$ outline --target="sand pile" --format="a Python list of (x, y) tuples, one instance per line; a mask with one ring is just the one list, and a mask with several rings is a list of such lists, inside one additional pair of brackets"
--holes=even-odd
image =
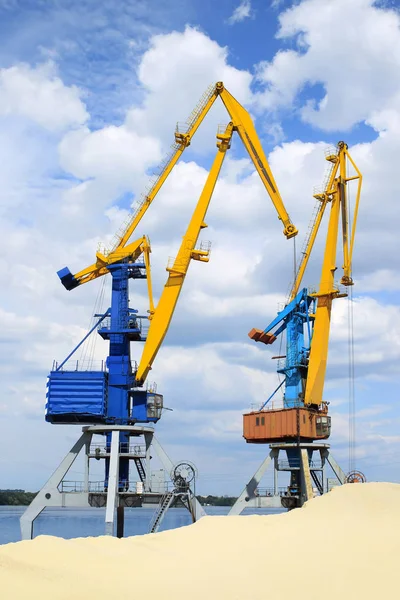
[(400, 549), (400, 485), (383, 483), (345, 485), (311, 501), (301, 509), (275, 516), (206, 517), (194, 525), (171, 531), (119, 540), (107, 537), (65, 540), (44, 535), (31, 541), (0, 546), (0, 593), (3, 600), (94, 598), (99, 600), (115, 598), (132, 599), (139, 596), (166, 600), (184, 597), (196, 600), (254, 600), (263, 599), (286, 600), (290, 598), (327, 600), (396, 598), (400, 594), (399, 571)]

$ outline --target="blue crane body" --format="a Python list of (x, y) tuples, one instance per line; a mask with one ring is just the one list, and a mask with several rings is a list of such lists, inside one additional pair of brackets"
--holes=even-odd
[[(104, 339), (109, 341), (109, 352), (103, 369), (99, 371), (78, 371), (79, 362), (75, 371), (63, 370), (64, 363), (49, 373), (46, 410), (46, 420), (53, 423), (67, 423), (125, 425), (132, 425), (136, 423), (156, 423), (161, 416), (163, 397), (152, 391), (137, 389), (134, 370), (132, 368), (130, 345), (131, 341), (145, 341), (142, 323), (144, 317), (137, 316), (138, 311), (129, 307), (129, 279), (146, 279), (146, 265), (142, 262), (133, 262), (127, 261), (109, 265), (108, 269), (112, 277), (111, 307), (102, 315), (94, 315), (100, 318), (96, 325), (98, 329), (97, 333)], [(121, 456), (119, 462), (119, 489), (123, 491), (129, 487), (129, 458)], [(120, 453), (129, 452), (129, 433), (120, 431)], [(105, 489), (108, 485), (110, 463), (108, 457), (105, 462)], [(57, 273), (64, 284), (67, 269), (63, 269)], [(106, 447), (110, 452), (111, 442), (111, 432), (106, 437)], [(71, 282), (68, 277), (67, 286)], [(78, 345), (70, 355), (81, 345)]]
[(312, 325), (314, 320), (315, 304), (315, 298), (308, 295), (307, 289), (303, 288), (285, 308), (279, 312), (276, 318), (266, 327), (261, 335), (271, 344), (281, 334), (286, 330), (286, 356), (284, 364), (278, 363), (277, 371), (285, 377), (282, 383), (267, 401), (271, 400), (280, 387), (284, 384), (284, 408), (298, 407), (304, 400), (304, 386), (307, 375), (307, 368), (312, 336)]
[[(64, 370), (65, 361), (51, 371), (48, 383), (46, 420), (53, 423), (113, 424), (130, 425), (137, 423), (156, 423), (161, 416), (162, 404), (162, 396), (152, 391), (138, 389), (135, 380), (135, 373), (132, 367), (130, 341), (145, 341), (144, 329), (142, 321), (148, 317), (139, 316), (136, 310), (129, 308), (129, 279), (142, 279), (146, 277), (144, 262), (126, 262), (109, 265), (108, 269), (112, 276), (111, 306), (104, 315), (94, 315), (101, 317), (97, 323), (99, 336), (109, 341), (109, 351), (104, 367), (101, 371), (89, 370), (79, 370), (79, 362), (74, 370)], [(61, 280), (65, 277), (65, 268), (58, 273)], [(69, 356), (81, 345), (79, 344)]]

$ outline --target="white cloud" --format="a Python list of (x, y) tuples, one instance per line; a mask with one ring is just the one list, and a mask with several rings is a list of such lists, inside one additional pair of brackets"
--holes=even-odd
[(383, 290), (388, 291), (395, 291), (400, 290), (400, 273), (387, 269), (383, 268), (363, 276), (358, 283), (358, 289), (362, 290), (363, 293), (368, 292), (378, 292)]
[(251, 4), (250, 0), (243, 0), (234, 10), (232, 14), (228, 19), (228, 23), (232, 25), (236, 23), (240, 22), (247, 18), (251, 17)]
[[(382, 303), (374, 299), (366, 297), (361, 297), (353, 300), (354, 329), (353, 334), (356, 372), (359, 377), (374, 379), (391, 379), (396, 371), (400, 358), (400, 306), (391, 304)], [(348, 321), (349, 301), (337, 299), (334, 304), (334, 309), (332, 313), (332, 329), (330, 338), (332, 350), (329, 357), (329, 363), (332, 369), (336, 374), (341, 373), (342, 377), (347, 376), (346, 367), (348, 363), (348, 342), (349, 334)]]
[[(66, 211), (71, 214), (83, 214), (87, 205), (95, 204), (99, 207), (105, 207), (120, 194), (127, 192), (139, 194), (149, 182), (145, 172), (150, 165), (156, 166), (161, 158), (160, 149), (166, 150), (174, 140), (173, 135), (177, 121), (182, 121), (191, 113), (206, 88), (220, 79), (244, 104), (252, 98), (250, 90), (251, 76), (249, 72), (239, 70), (229, 65), (227, 48), (222, 47), (203, 33), (191, 27), (186, 27), (185, 31), (153, 36), (150, 41), (150, 47), (143, 55), (138, 68), (138, 77), (144, 93), (142, 105), (131, 108), (127, 113), (125, 121), (120, 127), (108, 126), (92, 133), (87, 127), (66, 135), (59, 147), (61, 165), (80, 179), (92, 179), (72, 187), (65, 195)], [(215, 137), (218, 123), (229, 121), (229, 116), (218, 99), (211, 113), (204, 122), (191, 147), (200, 151), (209, 151), (215, 147)], [(189, 193), (181, 184), (180, 195)]]
[(121, 126), (108, 126), (93, 132), (87, 128), (83, 128), (67, 133), (59, 144), (60, 165), (67, 171), (83, 181), (67, 190), (64, 196), (66, 212), (70, 214), (79, 214), (83, 217), (87, 212), (88, 206), (95, 205), (98, 210), (104, 209), (121, 194), (128, 192), (137, 192), (147, 179), (145, 174), (150, 165), (158, 163), (161, 157), (160, 142), (155, 138), (147, 136), (141, 136), (123, 125)]
[(298, 50), (280, 50), (272, 61), (259, 64), (258, 78), (265, 86), (265, 92), (259, 96), (260, 105), (271, 110), (281, 107), (292, 108), (298, 94), (308, 86), (318, 84), (323, 87), (323, 97), (319, 100), (314, 99), (313, 92), (305, 93), (308, 100), (302, 102), (299, 108), (302, 119), (325, 130), (346, 130), (361, 121), (371, 119), (371, 123), (379, 121), (376, 114), (388, 109), (397, 104), (400, 86), (397, 74), (400, 67), (400, 17), (397, 11), (376, 6), (375, 0), (355, 0), (350, 3), (345, 0), (337, 0), (333, 3), (322, 0), (304, 0), (282, 13), (279, 18), (280, 26), (277, 36), (282, 41), (295, 41)]
[(160, 159), (160, 152), (158, 139), (138, 136), (134, 131), (130, 131), (125, 127), (108, 126), (92, 132), (87, 128), (76, 130), (65, 135), (60, 144), (59, 149), (61, 166), (68, 172), (81, 179), (97, 178), (121, 182), (122, 185), (131, 185), (137, 174), (145, 172), (149, 165)]
[(13, 115), (25, 117), (51, 131), (57, 131), (82, 124), (87, 120), (88, 114), (81, 98), (81, 91), (75, 86), (66, 86), (57, 75), (56, 69), (53, 63), (47, 63), (34, 68), (26, 64), (20, 64), (0, 70), (0, 115)]
[[(144, 99), (141, 107), (133, 107), (129, 112), (127, 118), (127, 126), (132, 128), (140, 134), (158, 136), (169, 144), (173, 142), (173, 132), (176, 123), (184, 121), (198, 103), (199, 99), (207, 88), (218, 81), (223, 81), (229, 91), (243, 103), (248, 103), (252, 97), (250, 86), (252, 78), (250, 72), (232, 67), (228, 61), (228, 49), (221, 46), (199, 30), (187, 26), (184, 32), (176, 32), (152, 37), (150, 47), (143, 56), (138, 71), (138, 77), (144, 91)], [(202, 140), (209, 151), (213, 146), (218, 123), (227, 123), (230, 119), (219, 101), (203, 124), (193, 143), (194, 149), (200, 149)]]

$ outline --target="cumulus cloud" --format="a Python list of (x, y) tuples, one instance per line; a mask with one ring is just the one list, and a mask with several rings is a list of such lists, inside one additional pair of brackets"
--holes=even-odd
[[(126, 118), (121, 126), (107, 126), (92, 133), (87, 127), (70, 133), (64, 137), (59, 146), (61, 165), (77, 177), (86, 180), (72, 187), (65, 195), (66, 211), (78, 215), (88, 205), (106, 206), (121, 193), (139, 194), (144, 191), (149, 179), (145, 172), (149, 166), (155, 167), (174, 140), (173, 136), (176, 123), (185, 119), (197, 104), (205, 89), (220, 80), (245, 104), (253, 98), (250, 90), (251, 74), (247, 71), (236, 69), (229, 64), (228, 50), (193, 27), (186, 27), (185, 31), (153, 36), (150, 40), (150, 47), (142, 56), (138, 69), (138, 79), (143, 91), (143, 102), (127, 111)], [(223, 104), (218, 101), (204, 122), (191, 147), (200, 152), (208, 152), (215, 147), (215, 138), (218, 124), (230, 121)], [(182, 195), (184, 185), (182, 180), (179, 194)]]
[(64, 196), (66, 212), (87, 215), (88, 204), (95, 204), (99, 210), (106, 207), (121, 194), (127, 192), (133, 193), (139, 189), (146, 179), (146, 172), (149, 166), (155, 164), (160, 160), (161, 154), (160, 144), (158, 140), (149, 136), (142, 136), (122, 125), (123, 126), (108, 126), (96, 131), (91, 131), (86, 127), (67, 133), (61, 141), (58, 148), (61, 167), (82, 181), (68, 190)]
[(57, 71), (53, 63), (47, 63), (34, 68), (27, 64), (20, 64), (0, 70), (0, 115), (13, 115), (25, 117), (51, 131), (58, 131), (83, 124), (89, 116), (81, 99), (81, 91), (75, 86), (66, 86), (57, 75)]
[(68, 133), (62, 140), (59, 147), (61, 166), (76, 177), (81, 179), (92, 178), (101, 178), (117, 180), (123, 184), (132, 185), (132, 180), (136, 177), (138, 172), (143, 173), (151, 163), (156, 162), (160, 155), (158, 140), (150, 138), (142, 138), (133, 131), (129, 131), (124, 127), (108, 126), (102, 129), (92, 132), (87, 128), (82, 129)]
[(247, 18), (251, 17), (251, 4), (250, 0), (243, 0), (234, 10), (232, 14), (228, 19), (228, 23), (232, 25), (236, 23), (240, 22)]
[[(279, 50), (272, 61), (265, 61), (258, 66), (258, 80), (265, 85), (265, 90), (259, 97), (260, 106), (272, 110), (282, 107), (292, 109), (293, 102), (297, 102), (302, 119), (327, 131), (344, 130), (351, 128), (356, 123), (370, 119), (377, 123), (377, 114), (396, 105), (400, 89), (397, 75), (400, 65), (400, 17), (396, 10), (376, 6), (375, 0), (355, 0), (349, 4), (346, 0), (338, 0), (332, 3), (321, 0), (305, 0), (288, 9), (279, 16), (280, 28), (276, 36), (283, 42), (294, 42), (296, 50)], [(313, 88), (317, 84), (322, 90), (322, 97), (313, 95)], [(306, 99), (297, 101), (297, 96), (302, 90)]]
[[(132, 108), (128, 113), (126, 125), (133, 128), (140, 134), (155, 135), (172, 144), (173, 139), (172, 132), (176, 123), (184, 121), (192, 111), (207, 88), (219, 81), (223, 81), (228, 89), (245, 104), (251, 100), (252, 96), (250, 88), (252, 77), (248, 71), (238, 69), (230, 65), (227, 47), (223, 47), (202, 32), (192, 27), (188, 27), (182, 32), (173, 32), (169, 34), (157, 35), (151, 38), (150, 48), (144, 53), (138, 71), (138, 77), (144, 91), (144, 98), (142, 106)], [(229, 118), (224, 108), (218, 104), (213, 107), (209, 118), (204, 122), (193, 143), (197, 149), (201, 148), (201, 141), (210, 150), (213, 146), (217, 124), (229, 122)]]

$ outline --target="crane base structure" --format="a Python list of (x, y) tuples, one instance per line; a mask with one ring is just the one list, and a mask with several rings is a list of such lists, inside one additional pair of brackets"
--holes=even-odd
[[(247, 508), (285, 508), (290, 509), (301, 507), (305, 502), (313, 497), (315, 487), (318, 494), (326, 493), (330, 488), (326, 474), (327, 466), (331, 467), (337, 481), (340, 485), (345, 483), (346, 477), (343, 471), (330, 453), (330, 446), (325, 443), (276, 443), (270, 444), (270, 452), (245, 487), (238, 499), (229, 512), (229, 516), (239, 515)], [(260, 488), (259, 485), (267, 469), (272, 465), (274, 472), (274, 485), (270, 488)], [(279, 473), (289, 474), (290, 480), (289, 485), (285, 487), (279, 487)]]
[[(124, 507), (154, 507), (155, 511), (149, 529), (150, 534), (158, 530), (168, 509), (173, 506), (183, 506), (190, 512), (193, 522), (206, 514), (195, 496), (194, 489), (196, 470), (190, 463), (179, 463), (174, 465), (156, 438), (153, 427), (147, 426), (117, 426), (97, 425), (83, 427), (82, 434), (29, 506), (20, 519), (21, 535), (23, 540), (32, 539), (35, 519), (48, 507), (57, 508), (72, 507), (76, 508), (93, 507), (106, 508), (105, 521), (105, 534), (123, 537), (124, 531)], [(77, 457), (84, 451), (85, 468), (84, 480), (76, 482), (66, 478)], [(132, 482), (120, 478), (120, 469), (123, 464), (134, 462), (140, 480)], [(102, 460), (106, 463), (105, 478), (99, 481), (91, 481), (92, 463)], [(163, 468), (152, 472), (150, 463), (153, 452), (158, 458)]]

